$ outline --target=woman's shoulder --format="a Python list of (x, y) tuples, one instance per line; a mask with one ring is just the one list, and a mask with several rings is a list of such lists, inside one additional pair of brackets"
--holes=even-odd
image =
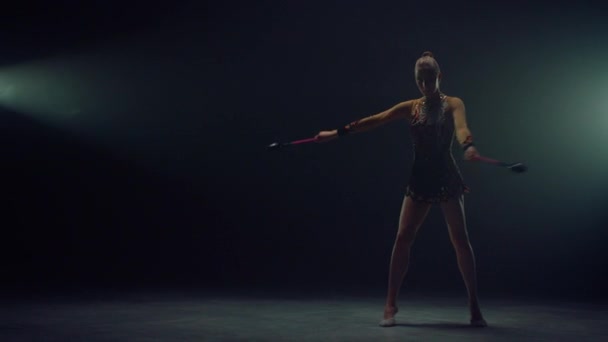
[(459, 104), (463, 102), (461, 98), (457, 96), (449, 95), (445, 95), (446, 101), (451, 104)]

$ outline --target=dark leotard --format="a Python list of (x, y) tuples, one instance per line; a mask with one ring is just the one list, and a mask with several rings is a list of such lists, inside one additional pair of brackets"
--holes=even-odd
[(407, 188), (406, 195), (417, 201), (430, 202), (434, 203), (460, 197), (464, 193), (468, 193), (469, 189), (464, 183), (457, 165), (452, 154), (452, 145), (454, 138), (454, 121), (451, 112), (447, 110), (447, 96), (440, 94), (441, 100), (436, 104), (428, 106), (424, 99), (415, 104), (412, 113), (412, 118), (410, 124), (410, 130), (414, 146), (414, 161), (410, 178)]

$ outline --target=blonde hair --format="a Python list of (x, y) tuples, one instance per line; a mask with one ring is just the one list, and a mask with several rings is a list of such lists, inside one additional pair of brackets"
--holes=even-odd
[(419, 68), (430, 69), (434, 70), (438, 75), (440, 72), (440, 68), (438, 63), (434, 57), (433, 53), (429, 51), (425, 51), (422, 55), (416, 62), (415, 68), (415, 72), (419, 70)]

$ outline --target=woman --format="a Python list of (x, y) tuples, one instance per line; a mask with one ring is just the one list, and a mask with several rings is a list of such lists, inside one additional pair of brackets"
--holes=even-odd
[(406, 119), (409, 125), (414, 145), (415, 156), (412, 171), (401, 210), (398, 230), (391, 257), (388, 284), (388, 291), (383, 320), (379, 324), (386, 327), (395, 325), (395, 315), (398, 311), (396, 303), (400, 288), (408, 268), (410, 251), (417, 232), (433, 204), (440, 204), (448, 227), (450, 238), (457, 255), (458, 265), (468, 291), (471, 326), (487, 326), (478, 303), (474, 254), (468, 238), (464, 212), (463, 196), (468, 190), (464, 183), (451, 151), (454, 135), (463, 149), (465, 160), (472, 161), (478, 158), (479, 154), (474, 145), (471, 132), (467, 126), (464, 103), (457, 97), (447, 96), (440, 91), (439, 86), (442, 76), (439, 66), (432, 53), (427, 51), (415, 63), (415, 80), (423, 97), (402, 102), (385, 111), (353, 122), (336, 130), (319, 132), (315, 137), (317, 142), (326, 142), (347, 134), (363, 132), (398, 119)]

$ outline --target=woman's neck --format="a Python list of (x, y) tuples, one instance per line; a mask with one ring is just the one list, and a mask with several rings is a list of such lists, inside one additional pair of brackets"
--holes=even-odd
[(439, 102), (442, 98), (443, 95), (439, 90), (433, 94), (429, 96), (424, 96), (424, 102), (433, 103)]

